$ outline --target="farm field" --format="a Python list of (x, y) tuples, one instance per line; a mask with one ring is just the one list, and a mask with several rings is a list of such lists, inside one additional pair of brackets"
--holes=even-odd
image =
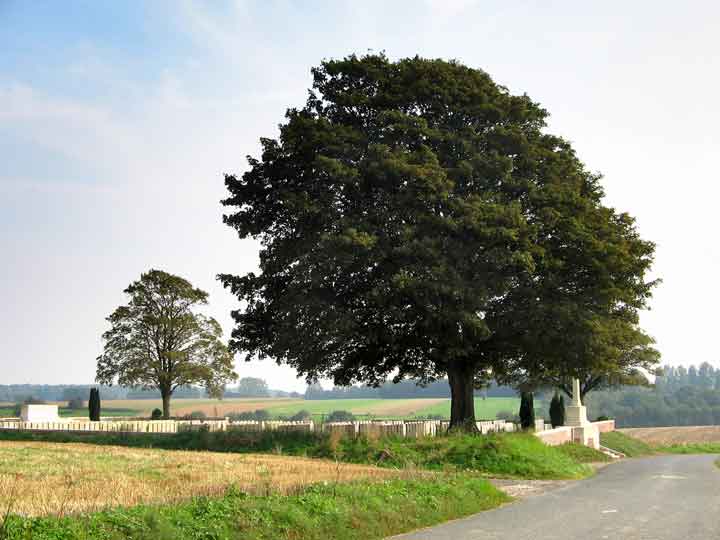
[[(70, 409), (63, 406), (67, 402), (61, 402), (59, 409), (59, 416), (64, 417), (83, 417), (88, 415), (88, 408), (76, 409)], [(107, 408), (102, 411), (102, 416), (116, 416), (120, 417), (127, 416), (133, 416), (137, 414), (137, 410), (126, 408)], [(0, 404), (0, 418), (7, 417), (13, 417), (15, 412), (15, 406), (12, 404)]]
[(676, 426), (674, 427), (630, 428), (619, 429), (618, 431), (633, 438), (654, 446), (665, 446), (689, 444), (714, 443), (720, 443), (720, 426)]
[[(284, 398), (230, 398), (222, 400), (202, 399), (173, 399), (172, 406), (172, 416), (183, 416), (199, 410), (211, 417), (262, 409), (266, 410), (274, 417), (282, 416), (289, 417), (303, 410), (310, 412), (317, 419), (334, 411), (341, 410), (349, 411), (360, 418), (408, 419), (438, 415), (449, 418), (450, 414), (450, 400), (446, 398), (370, 399), (309, 400)], [(163, 407), (160, 399), (149, 399), (147, 400), (103, 400), (102, 405), (102, 416), (150, 416), (153, 409)], [(495, 419), (498, 411), (517, 413), (519, 408), (519, 398), (475, 398), (476, 415), (477, 419)], [(87, 409), (66, 409), (66, 402), (54, 402), (60, 406), (60, 416), (87, 416)], [(0, 404), (0, 417), (13, 416), (14, 404)], [(536, 402), (536, 406), (541, 407), (540, 403)]]
[[(517, 414), (519, 410), (519, 406), (520, 402), (519, 398), (509, 397), (483, 398), (475, 397), (475, 410), (477, 419), (495, 419), (498, 412), (503, 411), (507, 411)], [(420, 410), (415, 413), (416, 416), (439, 415), (450, 418), (450, 399), (445, 399)], [(536, 407), (541, 403), (536, 402)]]
[(221, 495), (231, 486), (250, 494), (289, 493), (310, 484), (326, 482), (343, 482), (362, 479), (370, 480), (396, 478), (399, 472), (365, 465), (338, 464), (324, 460), (269, 455), (157, 450), (93, 445), (77, 443), (18, 442), (0, 441), (0, 512), (10, 511), (24, 515), (59, 515), (91, 511), (109, 507), (175, 502), (201, 495)]

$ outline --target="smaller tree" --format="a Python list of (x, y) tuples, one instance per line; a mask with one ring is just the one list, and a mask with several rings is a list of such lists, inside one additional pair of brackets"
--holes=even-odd
[(549, 412), (553, 428), (564, 425), (565, 417), (565, 411), (564, 400), (563, 396), (556, 391), (551, 401), (550, 406)]
[(252, 377), (245, 377), (239, 380), (237, 391), (240, 397), (269, 397), (269, 392), (268, 385), (264, 379)]
[(158, 420), (162, 419), (163, 415), (163, 411), (158, 408), (155, 408), (151, 413), (151, 420)]
[(90, 394), (88, 402), (89, 416), (90, 421), (100, 421), (101, 407), (99, 390), (97, 388), (93, 388), (90, 390)]
[(535, 424), (534, 401), (532, 392), (521, 392), (521, 400), (519, 413), (521, 426), (523, 430), (533, 429)]
[(107, 318), (112, 328), (103, 334), (104, 352), (97, 360), (97, 381), (111, 386), (117, 378), (119, 385), (159, 390), (163, 403), (163, 417), (170, 418), (170, 398), (178, 387), (200, 383), (204, 385), (210, 397), (221, 398), (226, 382), (237, 380), (232, 357), (222, 339), (222, 329), (216, 320), (196, 312), (198, 307), (207, 304), (208, 294), (192, 285), (181, 277), (157, 270), (149, 270), (124, 291), (130, 298), (128, 304), (119, 307)]

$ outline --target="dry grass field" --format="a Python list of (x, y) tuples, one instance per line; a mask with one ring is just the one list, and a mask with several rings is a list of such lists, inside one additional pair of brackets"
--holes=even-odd
[[(230, 398), (222, 400), (204, 399), (178, 399), (172, 399), (171, 408), (173, 416), (182, 416), (195, 411), (201, 411), (210, 416), (223, 416), (231, 412), (243, 412), (282, 406), (293, 406), (302, 404), (303, 400), (299, 399), (279, 398)], [(128, 400), (103, 400), (102, 406), (107, 409), (123, 409), (135, 411), (138, 416), (149, 416), (154, 409), (163, 407), (160, 399), (130, 399)], [(66, 405), (66, 402), (51, 402), (62, 406)]]
[(698, 443), (720, 443), (720, 426), (678, 426), (674, 427), (632, 428), (626, 428), (617, 430), (627, 435), (652, 445), (676, 445)]
[(33, 442), (0, 442), (0, 516), (8, 510), (23, 515), (63, 515), (97, 510), (108, 507), (173, 502), (201, 495), (222, 494), (230, 485), (249, 493), (288, 493), (311, 483), (326, 482), (344, 482), (359, 479), (383, 479), (398, 476), (399, 472), (362, 465), (338, 464), (330, 461), (267, 455), (155, 450), (81, 444), (64, 444)]

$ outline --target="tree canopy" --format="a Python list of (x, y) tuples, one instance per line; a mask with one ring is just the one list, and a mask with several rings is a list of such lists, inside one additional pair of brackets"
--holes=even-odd
[(235, 312), (231, 348), (292, 365), (310, 381), (327, 376), (340, 386), (359, 381), (379, 385), (389, 376), (430, 381), (448, 375), (452, 395), (451, 426), (474, 428), (473, 388), (495, 373), (511, 378), (572, 369), (595, 361), (583, 356), (590, 348), (573, 347), (571, 353), (542, 356), (540, 344), (528, 338), (546, 335), (556, 348), (573, 333), (585, 344), (596, 339), (594, 322), (623, 318), (632, 326), (653, 285), (643, 280), (655, 246), (638, 238), (631, 218), (603, 206), (599, 175), (588, 173), (566, 140), (543, 132), (548, 112), (525, 95), (517, 96), (493, 82), (487, 73), (452, 62), (414, 58), (391, 62), (384, 54), (325, 61), (313, 72), (314, 84), (305, 107), (288, 111), (278, 139), (262, 138), (262, 157), (249, 159), (250, 169), (241, 176), (225, 175), (229, 196), (222, 204), (234, 210), (223, 219), (243, 237), (261, 239), (260, 272), (219, 277), (245, 305)]
[(185, 385), (200, 383), (205, 386), (210, 396), (221, 397), (225, 383), (237, 379), (231, 354), (221, 339), (222, 329), (216, 320), (195, 311), (198, 307), (207, 304), (208, 293), (192, 286), (186, 279), (158, 270), (151, 270), (143, 274), (124, 291), (129, 297), (128, 304), (118, 307), (108, 318), (111, 328), (103, 334), (104, 352), (98, 357), (96, 377), (98, 382), (111, 385), (117, 379), (119, 385), (159, 389), (163, 400), (163, 415), (167, 418), (170, 414), (170, 398), (176, 389)]

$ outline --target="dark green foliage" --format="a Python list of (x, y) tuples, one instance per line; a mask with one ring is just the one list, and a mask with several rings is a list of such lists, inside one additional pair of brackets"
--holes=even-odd
[(715, 386), (715, 372), (703, 364), (697, 371), (694, 385), (689, 384), (689, 370), (685, 367), (664, 366), (662, 375), (657, 376), (654, 387), (624, 387), (616, 390), (598, 391), (589, 394), (584, 404), (588, 407), (588, 417), (606, 416), (616, 419), (616, 427), (649, 427), (711, 425), (720, 425), (720, 387)]
[(475, 474), (448, 474), (429, 478), (312, 486), (294, 495), (251, 496), (231, 489), (225, 496), (213, 498), (198, 498), (190, 502), (171, 505), (110, 510), (87, 516), (36, 518), (10, 517), (3, 540), (218, 540), (222, 539), (249, 540), (376, 540), (493, 508), (511, 499)]
[(328, 422), (350, 422), (355, 420), (355, 416), (351, 412), (342, 410), (337, 410), (330, 413), (325, 420)]
[(414, 57), (392, 62), (385, 55), (370, 55), (323, 62), (313, 73), (313, 89), (305, 107), (288, 111), (278, 139), (261, 139), (262, 153), (242, 176), (227, 175), (226, 223), (243, 237), (261, 240), (260, 272), (219, 277), (245, 307), (233, 313), (236, 324), (230, 345), (236, 351), (289, 364), (310, 381), (327, 376), (341, 387), (358, 381), (379, 385), (389, 376), (429, 381), (448, 376), (452, 395), (451, 426), (475, 430), (473, 392), (490, 368), (503, 378), (565, 376), (603, 366), (606, 372), (625, 358), (637, 359), (648, 346), (637, 326), (637, 311), (643, 307), (653, 285), (643, 280), (655, 247), (638, 237), (632, 218), (603, 206), (599, 176), (589, 173), (566, 140), (544, 133), (547, 111), (525, 95), (514, 95), (493, 82), (487, 73), (452, 62)]
[(563, 396), (556, 392), (551, 400), (549, 411), (551, 422), (553, 427), (563, 426), (565, 421), (565, 409), (564, 400)]
[(535, 425), (535, 421), (534, 400), (532, 392), (521, 392), (521, 400), (519, 412), (520, 424), (523, 429), (534, 429)]
[(90, 394), (88, 402), (89, 416), (90, 421), (99, 421), (101, 413), (101, 403), (100, 398), (99, 389), (95, 388), (90, 389)]
[(154, 420), (158, 420), (163, 418), (163, 412), (161, 409), (155, 408), (151, 413), (151, 419)]
[(190, 419), (193, 419), (198, 420), (207, 418), (207, 414), (203, 411), (193, 411), (189, 414), (185, 416)]

